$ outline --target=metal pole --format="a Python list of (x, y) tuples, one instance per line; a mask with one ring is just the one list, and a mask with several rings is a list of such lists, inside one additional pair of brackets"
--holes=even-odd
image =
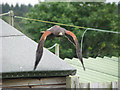
[(14, 26), (14, 12), (11, 10), (9, 14), (9, 24), (12, 26)]
[(59, 56), (59, 45), (58, 43), (55, 47), (55, 55)]

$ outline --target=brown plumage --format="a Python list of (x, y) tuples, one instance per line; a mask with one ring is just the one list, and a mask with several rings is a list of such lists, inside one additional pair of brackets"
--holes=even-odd
[(34, 71), (35, 70), (38, 64), (41, 59), (43, 52), (43, 46), (45, 41), (47, 37), (47, 36), (52, 35), (56, 36), (57, 37), (66, 36), (70, 42), (71, 42), (75, 45), (76, 49), (76, 53), (78, 57), (81, 62), (84, 69), (85, 71), (84, 63), (83, 65), (82, 53), (81, 53), (78, 41), (76, 37), (72, 32), (65, 29), (59, 26), (56, 25), (52, 27), (46, 31), (44, 33), (41, 38), (37, 48), (36, 55), (36, 59), (34, 67)]

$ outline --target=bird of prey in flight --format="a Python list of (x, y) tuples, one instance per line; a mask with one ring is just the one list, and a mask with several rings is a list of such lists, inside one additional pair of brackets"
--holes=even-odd
[(36, 59), (34, 67), (34, 71), (35, 70), (38, 64), (41, 59), (43, 52), (43, 46), (45, 41), (47, 37), (47, 36), (52, 35), (56, 36), (54, 37), (59, 37), (66, 36), (70, 42), (72, 42), (76, 48), (76, 52), (77, 56), (81, 62), (84, 70), (85, 70), (84, 63), (83, 65), (82, 53), (81, 53), (78, 41), (76, 37), (72, 32), (65, 29), (57, 25), (54, 26), (49, 29), (45, 31), (40, 40), (38, 44), (38, 46), (36, 52)]

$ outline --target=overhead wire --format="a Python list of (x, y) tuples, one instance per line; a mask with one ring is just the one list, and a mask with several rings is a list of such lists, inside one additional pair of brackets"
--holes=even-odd
[[(77, 28), (81, 29), (79, 28), (85, 29), (85, 30), (82, 35), (81, 42), (81, 53), (82, 51), (82, 46), (85, 33), (89, 30), (96, 31), (105, 32), (109, 33), (120, 34), (120, 32), (112, 31), (99, 29), (91, 28), (78, 26), (66, 24), (54, 22), (41, 20), (37, 19), (33, 19), (19, 16), (13, 16), (16, 18), (28, 20), (37, 21), (45, 23), (48, 23), (58, 25), (67, 26)], [(0, 16), (3, 16), (9, 14), (9, 12), (7, 13), (0, 14)], [(52, 47), (51, 47), (47, 49), (51, 49), (56, 46), (56, 42)]]
[(37, 19), (33, 19), (24, 17), (18, 16), (14, 16), (15, 18), (19, 18), (28, 20), (39, 21), (41, 22), (53, 24), (66, 26), (77, 28), (85, 28), (87, 27), (83, 27), (72, 25), (71, 25), (60, 23), (48, 21), (41, 20)]
[(6, 13), (0, 14), (0, 18), (2, 16), (8, 15), (10, 13), (8, 12)]
[(105, 32), (109, 33), (120, 34), (120, 32), (111, 31), (98, 29), (91, 28), (87, 28), (83, 33), (82, 35), (81, 42), (81, 51), (82, 53), (82, 48), (83, 44), (82, 46), (83, 42), (84, 36), (87, 31), (89, 30), (98, 31)]
[(49, 50), (53, 48), (58, 44), (56, 42), (54, 45), (46, 49), (50, 49)]
[(39, 21), (41, 22), (54, 24), (59, 25), (67, 26), (71, 27), (80, 28), (92, 30), (97, 31), (106, 32), (113, 33), (120, 34), (120, 32), (111, 31), (107, 30), (97, 29), (85, 27), (78, 26), (66, 24), (54, 22), (41, 20), (37, 19), (33, 19), (19, 16), (14, 16), (15, 18), (19, 18), (28, 20)]
[[(66, 24), (54, 22), (41, 20), (37, 19), (33, 19), (19, 16), (13, 16), (16, 18), (29, 20), (42, 22), (47, 23), (49, 23), (59, 25), (67, 26), (76, 28), (80, 28), (92, 30), (97, 31), (106, 32), (113, 33), (120, 34), (120, 32), (111, 31), (107, 30), (98, 29), (85, 27), (78, 26)], [(7, 13), (0, 14), (0, 16), (3, 16), (9, 14), (11, 12), (7, 12)]]
[(88, 29), (87, 29), (83, 32), (81, 40), (81, 54), (82, 52), (82, 48), (83, 40), (84, 36)]

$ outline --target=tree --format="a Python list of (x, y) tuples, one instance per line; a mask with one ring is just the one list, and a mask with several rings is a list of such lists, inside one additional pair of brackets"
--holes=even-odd
[(3, 3), (2, 6), (2, 13), (5, 13), (9, 11), (10, 9), (9, 3), (8, 5), (6, 2), (5, 6)]
[[(27, 13), (26, 17), (31, 18), (38, 19), (46, 21), (56, 22), (61, 23), (72, 25), (82, 26), (87, 27), (103, 29), (108, 30), (117, 31), (118, 29), (118, 17), (116, 13), (115, 12), (117, 8), (116, 4), (114, 2), (113, 4), (107, 3), (109, 4), (101, 3), (74, 3), (70, 3), (58, 2), (53, 3), (40, 2), (40, 3), (34, 6), (29, 13)], [(118, 50), (119, 46), (117, 41), (118, 35), (116, 34), (107, 33), (92, 31), (88, 31), (85, 35), (83, 46), (83, 56), (86, 57), (93, 57), (102, 56), (100, 57), (107, 56), (118, 56)], [(47, 41), (46, 39), (45, 46), (45, 47), (49, 47), (53, 45), (55, 42), (60, 43), (60, 57), (63, 58), (70, 57), (68, 58), (76, 57), (75, 48), (69, 41), (65, 38), (64, 37), (59, 40), (55, 38), (56, 39), (49, 37)], [(40, 32), (46, 30), (52, 26), (54, 25), (52, 24), (45, 23), (33, 21), (25, 21), (27, 20), (24, 21), (26, 28), (25, 33), (29, 35), (31, 38), (37, 42), (38, 42), (42, 34)], [(73, 32), (77, 36), (79, 43), (81, 39), (81, 37), (85, 29), (82, 29), (65, 26), (61, 26), (64, 28)], [(53, 52), (54, 52), (54, 50), (50, 50)]]
[[(29, 6), (22, 4), (19, 6), (17, 3), (14, 7), (13, 5), (9, 6), (9, 4), (5, 3), (7, 4), (2, 4), (2, 13), (6, 13), (10, 11), (11, 10), (12, 10), (14, 11), (14, 15), (17, 16), (17, 15), (20, 16), (25, 16), (26, 13), (29, 12), (29, 11), (32, 6), (31, 4), (27, 5)], [(15, 27), (16, 28), (21, 31), (24, 29), (24, 25), (21, 19), (16, 19), (15, 17), (14, 21)], [(2, 16), (2, 19), (9, 23), (9, 15), (7, 16)]]

